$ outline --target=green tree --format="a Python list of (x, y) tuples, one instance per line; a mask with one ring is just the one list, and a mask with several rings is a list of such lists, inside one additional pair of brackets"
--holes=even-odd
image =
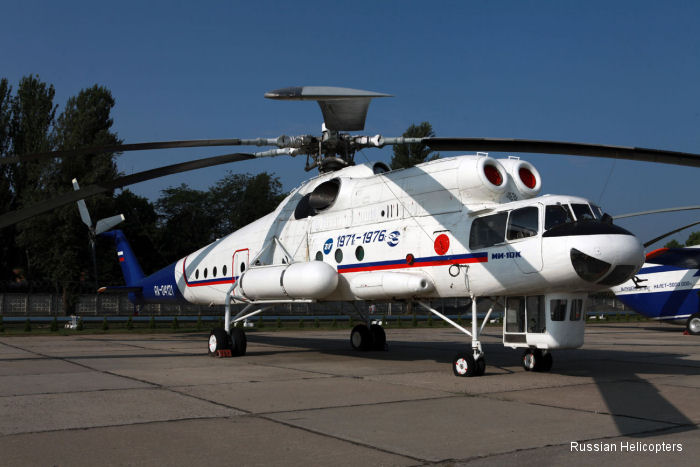
[[(439, 158), (439, 154), (430, 154), (434, 151), (423, 144), (402, 144), (393, 146), (393, 155), (391, 161), (391, 169), (397, 169), (411, 167), (417, 164)], [(423, 122), (418, 125), (412, 124), (401, 136), (414, 138), (431, 137), (435, 136), (432, 126), (429, 122)]]
[(685, 246), (691, 246), (700, 244), (700, 231), (696, 231), (691, 233), (685, 243)]
[[(94, 289), (94, 282), (89, 279), (92, 263), (87, 228), (81, 221), (75, 205), (61, 208), (19, 224), (17, 242), (28, 254), (31, 269), (51, 281), (62, 294), (64, 312), (72, 313), (79, 287), (84, 286)], [(115, 134), (110, 131), (113, 122), (109, 114), (115, 103), (110, 92), (104, 87), (94, 86), (80, 92), (77, 96), (69, 98), (64, 110), (60, 115), (50, 134), (50, 140), (58, 150), (68, 150), (86, 146), (116, 144), (120, 142)], [(113, 153), (65, 157), (41, 163), (43, 168), (36, 172), (35, 187), (31, 196), (25, 196), (22, 202), (42, 200), (71, 189), (71, 181), (75, 176), (85, 185), (112, 179), (118, 176)], [(111, 195), (102, 195), (86, 200), (94, 220), (103, 217), (105, 205), (111, 206)]]
[[(7, 157), (11, 141), (10, 136), (11, 108), (12, 102), (11, 87), (6, 78), (0, 79), (0, 157)], [(0, 230), (0, 263), (2, 267), (0, 270), (0, 281), (9, 281), (12, 277), (12, 269), (18, 265), (17, 249), (15, 242), (15, 235), (14, 228), (11, 227)], [(10, 179), (10, 169), (6, 164), (0, 167), (0, 215), (12, 210), (13, 194)]]
[(680, 243), (674, 239), (665, 244), (664, 247), (667, 248), (682, 248), (683, 246), (684, 245)]

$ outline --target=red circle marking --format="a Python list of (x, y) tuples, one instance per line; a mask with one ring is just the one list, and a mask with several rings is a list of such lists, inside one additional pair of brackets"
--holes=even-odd
[(434, 248), (435, 252), (439, 255), (444, 255), (448, 251), (450, 243), (449, 237), (445, 234), (440, 234), (435, 240), (434, 244)]
[(415, 260), (414, 255), (409, 253), (406, 257), (406, 263), (409, 265), (413, 265)]

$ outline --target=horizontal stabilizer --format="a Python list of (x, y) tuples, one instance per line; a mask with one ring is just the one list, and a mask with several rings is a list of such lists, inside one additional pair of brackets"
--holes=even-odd
[(650, 252), (646, 257), (646, 262), (649, 263), (689, 269), (700, 269), (700, 248), (662, 248)]
[(97, 293), (125, 293), (138, 292), (142, 292), (142, 287), (138, 286), (105, 286), (98, 289)]

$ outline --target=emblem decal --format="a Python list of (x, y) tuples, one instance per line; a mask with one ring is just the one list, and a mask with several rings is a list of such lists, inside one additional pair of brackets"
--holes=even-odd
[(393, 231), (387, 235), (387, 244), (391, 247), (392, 247), (396, 246), (399, 242), (400, 236), (400, 232), (398, 231)]
[(334, 239), (331, 238), (327, 239), (323, 246), (323, 250), (324, 254), (328, 255), (331, 251), (333, 247), (333, 240)]

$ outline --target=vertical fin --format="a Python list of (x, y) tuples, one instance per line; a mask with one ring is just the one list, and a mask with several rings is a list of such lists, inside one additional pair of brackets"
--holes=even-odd
[(136, 286), (145, 277), (141, 267), (133, 252), (129, 243), (124, 234), (121, 230), (114, 230), (100, 233), (101, 236), (110, 238), (114, 241), (118, 258), (127, 287), (128, 286)]

